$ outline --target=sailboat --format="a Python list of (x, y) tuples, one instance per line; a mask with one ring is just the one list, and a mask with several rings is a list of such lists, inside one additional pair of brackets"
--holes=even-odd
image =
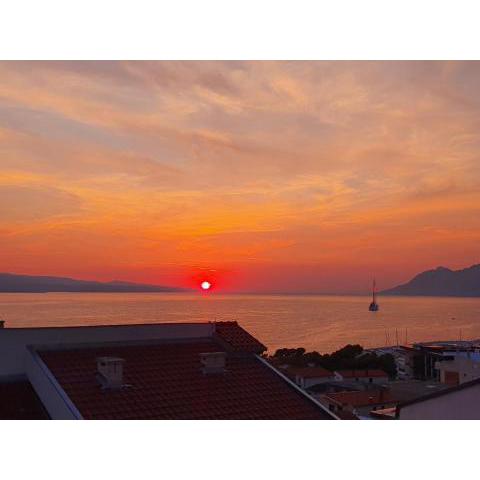
[(376, 288), (375, 280), (374, 278), (373, 282), (372, 295), (372, 301), (369, 306), (369, 311), (370, 311), (374, 312), (379, 310), (379, 306), (377, 302), (376, 301), (376, 291), (375, 286)]

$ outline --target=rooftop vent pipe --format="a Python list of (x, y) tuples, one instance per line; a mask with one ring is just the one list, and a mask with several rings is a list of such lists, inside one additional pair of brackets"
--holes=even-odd
[(217, 374), (225, 372), (226, 362), (226, 352), (210, 352), (206, 353), (200, 353), (200, 360), (202, 364), (202, 370), (204, 374)]
[(104, 389), (117, 389), (123, 387), (123, 372), (125, 359), (114, 357), (105, 356), (97, 358), (97, 379)]

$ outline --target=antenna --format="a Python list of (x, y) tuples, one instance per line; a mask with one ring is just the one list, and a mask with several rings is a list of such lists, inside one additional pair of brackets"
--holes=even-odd
[(399, 344), (398, 337), (398, 330), (396, 327), (395, 331), (396, 335), (396, 342), (397, 348)]

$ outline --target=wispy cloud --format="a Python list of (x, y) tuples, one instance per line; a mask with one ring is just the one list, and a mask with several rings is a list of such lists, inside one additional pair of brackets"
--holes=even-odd
[[(191, 265), (236, 272), (240, 283), (231, 288), (265, 289), (266, 279), (283, 288), (289, 283), (277, 273), (291, 277), (291, 289), (339, 291), (364, 287), (364, 278), (376, 270), (385, 284), (404, 279), (417, 270), (438, 264), (461, 265), (478, 261), (480, 186), (480, 93), (480, 64), (476, 62), (0, 62), (0, 142), (1, 260), (5, 270), (89, 275), (99, 277), (126, 275), (140, 280), (179, 281)], [(314, 272), (328, 271), (330, 280), (316, 283)]]

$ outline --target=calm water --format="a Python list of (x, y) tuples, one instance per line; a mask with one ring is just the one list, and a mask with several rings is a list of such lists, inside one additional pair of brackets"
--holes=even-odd
[(236, 320), (273, 350), (280, 347), (294, 347), (299, 346), (324, 352), (328, 352), (347, 343), (359, 343), (367, 347), (385, 345), (388, 331), (390, 343), (394, 344), (397, 328), (399, 341), (404, 342), (406, 329), (409, 342), (425, 340), (456, 339), (461, 335), (463, 339), (480, 337), (480, 298), (380, 297), (380, 312), (368, 312), (369, 297), (353, 296), (280, 296), (167, 294), (135, 293), (129, 294), (49, 293), (45, 294), (0, 294), (0, 319), (5, 319), (8, 327), (79, 325), (227, 320)]

